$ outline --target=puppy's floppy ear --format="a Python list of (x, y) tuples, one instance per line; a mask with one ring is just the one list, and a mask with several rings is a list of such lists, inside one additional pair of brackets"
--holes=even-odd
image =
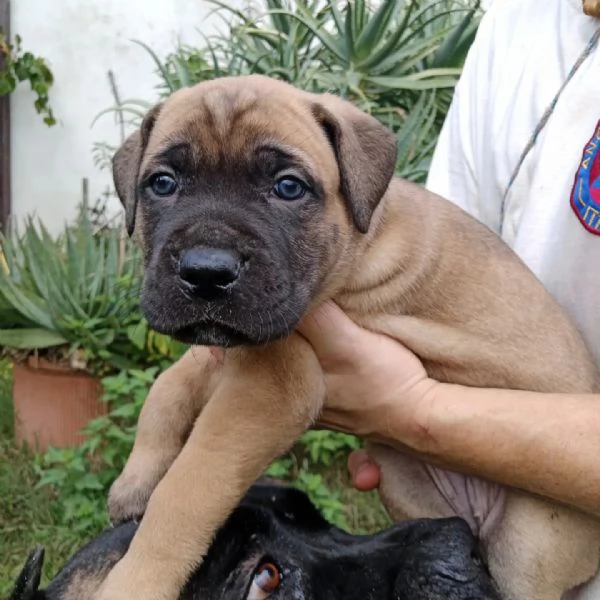
[(393, 176), (397, 158), (397, 143), (395, 135), (375, 118), (362, 111), (349, 102), (332, 95), (324, 94), (311, 106), (314, 116), (324, 129), (334, 149), (339, 167), (342, 191), (345, 197), (356, 227), (362, 233), (367, 233), (373, 213), (385, 192)]
[(128, 234), (133, 235), (137, 206), (137, 181), (141, 162), (149, 137), (161, 108), (162, 103), (152, 108), (143, 119), (140, 129), (129, 136), (115, 154), (112, 161), (113, 171), (113, 179), (118, 197), (125, 208), (126, 216), (126, 226)]

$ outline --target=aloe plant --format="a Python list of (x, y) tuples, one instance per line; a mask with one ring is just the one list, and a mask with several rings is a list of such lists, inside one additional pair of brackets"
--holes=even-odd
[[(381, 120), (397, 133), (399, 146), (398, 173), (421, 183), (425, 179), (432, 152), (468, 50), (475, 36), (480, 19), (480, 0), (344, 0), (335, 2), (322, 0), (259, 0), (251, 14), (233, 8), (224, 0), (209, 0), (226, 25), (225, 33), (202, 39), (199, 48), (181, 47), (162, 62), (148, 45), (138, 42), (150, 55), (159, 77), (158, 96), (163, 97), (182, 87), (219, 76), (258, 73), (282, 79), (308, 91), (336, 93), (349, 99)], [(137, 124), (153, 102), (129, 100), (104, 112), (120, 110)]]
[(141, 277), (141, 259), (134, 245), (122, 239), (120, 228), (108, 228), (96, 233), (86, 212), (82, 212), (75, 225), (66, 226), (60, 236), (52, 237), (42, 223), (27, 219), (22, 235), (17, 231), (0, 238), (0, 250), (5, 263), (0, 268), (0, 349), (20, 355), (36, 352), (48, 353), (65, 360), (75, 355), (93, 371), (128, 368), (147, 362), (149, 351), (157, 350), (157, 344), (164, 350), (164, 340), (153, 338), (139, 310), (138, 294)]

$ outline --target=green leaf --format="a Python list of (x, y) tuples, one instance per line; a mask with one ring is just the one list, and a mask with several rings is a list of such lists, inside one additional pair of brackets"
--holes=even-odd
[(365, 27), (360, 34), (356, 42), (356, 56), (359, 61), (372, 53), (377, 46), (384, 38), (393, 17), (398, 8), (398, 0), (388, 0), (381, 3)]
[(332, 19), (338, 34), (339, 35), (343, 35), (346, 25), (343, 17), (337, 6), (336, 2), (331, 2), (329, 8)]
[(85, 473), (82, 477), (78, 478), (77, 482), (75, 483), (75, 487), (78, 491), (91, 490), (96, 490), (100, 491), (103, 490), (103, 486), (97, 475), (90, 473)]
[[(345, 50), (345, 58), (348, 65), (352, 64), (355, 58), (355, 42), (354, 19), (355, 8), (356, 4), (355, 2), (361, 0), (356, 0), (354, 1), (348, 1), (346, 5), (345, 23), (344, 28), (343, 43)], [(331, 3), (335, 5), (335, 2)]]
[(402, 77), (374, 77), (366, 78), (369, 82), (378, 86), (395, 89), (414, 90), (426, 90), (444, 88), (452, 88), (456, 83), (458, 77), (439, 76), (424, 74), (419, 74)]
[(135, 347), (141, 350), (145, 348), (147, 342), (148, 330), (147, 326), (145, 322), (141, 322), (127, 328), (127, 335), (129, 339)]
[(4, 329), (0, 330), (0, 346), (23, 350), (34, 349), (41, 349), (63, 345), (68, 343), (66, 339), (57, 332), (39, 328), (31, 329)]
[(138, 40), (131, 40), (132, 42), (137, 44), (146, 50), (151, 57), (154, 62), (164, 81), (168, 86), (170, 91), (173, 92), (177, 89), (175, 83), (156, 54), (151, 47), (144, 43)]
[(16, 81), (9, 74), (5, 74), (0, 79), (0, 96), (5, 96), (13, 92), (16, 88)]
[(46, 305), (42, 299), (33, 292), (19, 287), (9, 279), (0, 276), (0, 292), (13, 308), (32, 321), (32, 324), (38, 325), (50, 330), (55, 330), (55, 325)]
[(283, 9), (283, 3), (279, 0), (266, 0), (268, 10), (268, 14), (270, 18), (275, 29), (281, 32), (285, 35), (289, 35), (290, 31), (290, 20), (272, 11)]
[(295, 19), (296, 19), (311, 31), (331, 53), (346, 64), (347, 62), (347, 57), (340, 47), (336, 40), (336, 38), (320, 27), (320, 25), (311, 19), (307, 19), (297, 14), (287, 11), (273, 11), (282, 14), (286, 14)]

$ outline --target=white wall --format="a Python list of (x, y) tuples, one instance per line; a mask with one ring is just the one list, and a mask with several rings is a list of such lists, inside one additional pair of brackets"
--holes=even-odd
[[(116, 144), (120, 136), (112, 115), (105, 116), (91, 128), (92, 121), (99, 112), (113, 104), (107, 74), (110, 69), (114, 72), (121, 97), (155, 100), (157, 82), (152, 61), (142, 48), (128, 40), (137, 39), (148, 43), (161, 57), (173, 50), (177, 42), (201, 44), (202, 39), (196, 30), (211, 34), (218, 19), (206, 19), (213, 6), (202, 0), (12, 0), (12, 33), (22, 35), (24, 48), (47, 59), (55, 76), (55, 83), (49, 96), (58, 124), (48, 129), (33, 107), (34, 96), (24, 83), (11, 97), (12, 150), (11, 154), (13, 215), (18, 219), (35, 212), (53, 232), (59, 230), (66, 219), (71, 219), (81, 198), (81, 183), (84, 176), (89, 179), (91, 201), (99, 197), (111, 183), (109, 172), (100, 172), (93, 162), (92, 150), (94, 142), (105, 141)], [(242, 0), (230, 0), (229, 5), (243, 6)], [(110, 208), (120, 210), (116, 201)]]
[[(155, 86), (158, 82), (151, 59), (142, 48), (129, 40), (137, 39), (148, 44), (162, 57), (174, 49), (178, 41), (198, 45), (203, 42), (198, 30), (210, 35), (219, 23), (218, 17), (207, 18), (213, 6), (204, 0), (11, 0), (12, 33), (22, 35), (24, 48), (47, 59), (55, 76), (55, 83), (50, 94), (50, 102), (59, 123), (49, 129), (33, 109), (34, 94), (23, 84), (11, 97), (12, 150), (11, 155), (13, 216), (18, 219), (33, 213), (40, 217), (49, 229), (58, 232), (66, 219), (72, 218), (81, 199), (81, 184), (84, 177), (89, 179), (89, 195), (92, 202), (111, 186), (110, 172), (100, 172), (93, 162), (92, 148), (95, 142), (119, 143), (119, 132), (112, 115), (105, 116), (91, 128), (92, 122), (98, 113), (113, 104), (107, 76), (109, 69), (114, 72), (121, 97), (154, 100), (156, 96)], [(228, 5), (241, 8), (251, 4), (251, 0), (229, 0)], [(113, 200), (110, 208), (113, 213), (120, 210), (119, 201)]]

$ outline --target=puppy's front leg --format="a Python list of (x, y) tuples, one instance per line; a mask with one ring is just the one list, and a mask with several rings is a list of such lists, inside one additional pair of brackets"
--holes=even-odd
[(180, 359), (158, 377), (152, 386), (143, 406), (138, 422), (136, 437), (132, 451), (122, 472), (111, 487), (108, 503), (110, 520), (114, 523), (142, 516), (153, 491), (181, 451), (198, 415), (213, 393), (221, 373), (221, 365), (207, 347), (192, 347)]
[(138, 531), (127, 553), (109, 575), (98, 596), (99, 600), (176, 600), (192, 570), (202, 561), (217, 530), (236, 506), (249, 488), (274, 458), (286, 451), (313, 422), (320, 411), (325, 393), (323, 376), (313, 351), (301, 337), (294, 335), (284, 340), (259, 348), (228, 351), (220, 381), (214, 394), (197, 420), (183, 449), (152, 495)]

